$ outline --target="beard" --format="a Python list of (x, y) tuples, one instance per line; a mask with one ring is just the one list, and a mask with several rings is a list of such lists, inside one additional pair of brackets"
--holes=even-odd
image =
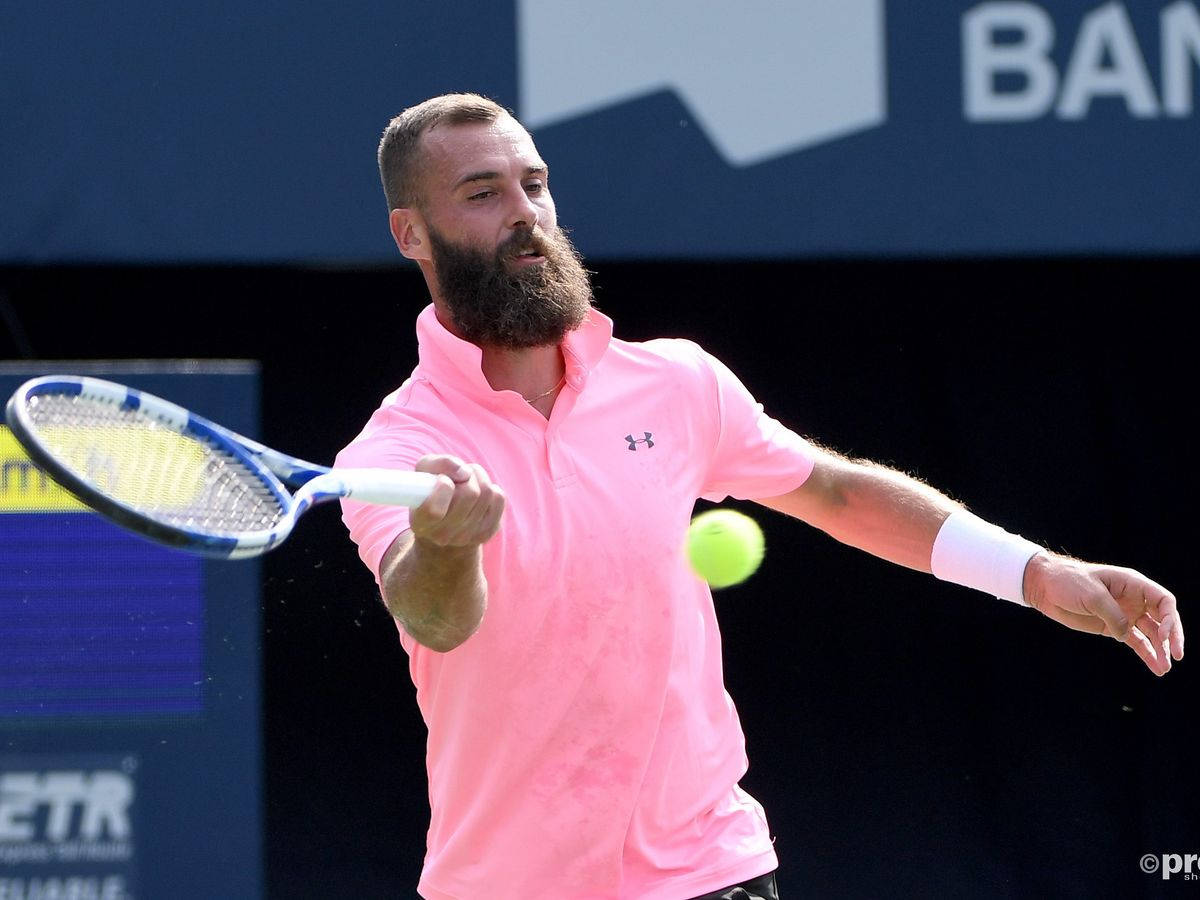
[[(461, 337), (477, 345), (513, 349), (559, 344), (565, 334), (583, 324), (593, 301), (588, 272), (584, 269), (581, 256), (560, 228), (548, 234), (538, 229), (520, 229), (491, 253), (444, 239), (431, 226), (428, 230), (434, 266), (441, 297)], [(510, 264), (529, 249), (544, 258), (544, 263), (512, 269)]]

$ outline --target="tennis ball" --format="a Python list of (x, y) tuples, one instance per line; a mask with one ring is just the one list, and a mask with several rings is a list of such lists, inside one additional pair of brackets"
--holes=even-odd
[(724, 588), (742, 582), (758, 569), (764, 553), (764, 536), (758, 523), (748, 516), (732, 509), (713, 509), (696, 516), (689, 526), (686, 543), (687, 555), (693, 570), (713, 588)]

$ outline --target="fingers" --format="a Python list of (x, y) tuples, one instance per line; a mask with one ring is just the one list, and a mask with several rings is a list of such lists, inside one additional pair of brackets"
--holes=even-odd
[(1154, 645), (1157, 655), (1169, 671), (1171, 657), (1177, 660), (1182, 659), (1184, 648), (1184, 634), (1174, 595), (1163, 587), (1135, 570), (1127, 569), (1101, 570), (1098, 575), (1117, 601), (1133, 616), (1138, 627)]
[[(1170, 670), (1171, 665), (1165, 649), (1160, 643), (1156, 643), (1147, 635), (1157, 635), (1160, 626), (1147, 616), (1143, 616), (1134, 627), (1130, 627), (1123, 643), (1130, 647), (1154, 674), (1161, 676)], [(1109, 633), (1108, 626), (1100, 617), (1070, 612), (1061, 608), (1050, 606), (1044, 611), (1047, 616), (1060, 623), (1075, 630), (1100, 635)]]
[(1183, 652), (1183, 631), (1174, 596), (1164, 588), (1132, 569), (1103, 566), (1062, 559), (1057, 566), (1047, 567), (1041, 586), (1039, 611), (1062, 624), (1077, 630), (1108, 635), (1128, 645), (1154, 674), (1161, 676), (1170, 670), (1172, 657), (1181, 660)]
[(1182, 660), (1184, 653), (1184, 633), (1182, 623), (1176, 607), (1176, 601), (1174, 595), (1164, 589), (1160, 589), (1161, 593), (1150, 606), (1153, 617), (1159, 622), (1157, 637), (1160, 642), (1168, 646), (1171, 654), (1175, 660)]
[(1171, 653), (1175, 660), (1181, 660), (1184, 655), (1184, 646), (1185, 642), (1182, 624), (1177, 612), (1172, 611), (1168, 616), (1162, 619), (1159, 626), (1159, 639), (1169, 646)]
[(1155, 643), (1156, 647), (1161, 649), (1161, 655), (1167, 660), (1168, 668), (1170, 656), (1177, 660), (1182, 659), (1184, 650), (1184, 634), (1174, 595), (1161, 586), (1138, 573), (1134, 572), (1130, 574), (1137, 579), (1136, 591), (1130, 590), (1134, 600), (1140, 600), (1145, 610), (1146, 625), (1142, 629)]
[[(1170, 659), (1163, 650), (1155, 645), (1139, 627), (1133, 627), (1124, 641), (1138, 656), (1155, 675), (1161, 676), (1167, 673), (1171, 667)], [(1152, 630), (1149, 634), (1155, 634)]]
[(409, 515), (414, 537), (443, 546), (465, 547), (484, 543), (498, 532), (506, 498), (501, 488), (494, 484), (481, 466), (464, 462), (456, 457), (440, 455), (422, 457), (415, 469), (441, 476), (428, 498)]
[(442, 454), (433, 454), (422, 457), (414, 467), (414, 470), (439, 475), (446, 475), (453, 483), (460, 483), (466, 480), (470, 474), (466, 463), (456, 457)]

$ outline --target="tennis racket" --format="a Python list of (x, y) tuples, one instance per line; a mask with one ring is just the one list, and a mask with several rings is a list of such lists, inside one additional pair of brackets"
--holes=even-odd
[[(116, 383), (88, 377), (52, 375), (26, 381), (9, 399), (6, 410), (7, 424), (33, 461), (79, 500), (119, 525), (174, 548), (213, 557), (236, 559), (261, 555), (287, 539), (298, 517), (315, 504), (342, 497), (378, 504), (417, 506), (429, 496), (437, 477), (426, 473), (380, 469), (331, 469), (279, 453), (168, 401)], [(299, 489), (290, 494), (285, 485)]]

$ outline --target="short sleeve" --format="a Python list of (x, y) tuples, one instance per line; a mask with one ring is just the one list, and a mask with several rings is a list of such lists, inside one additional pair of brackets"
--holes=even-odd
[(712, 396), (718, 421), (718, 435), (708, 474), (701, 492), (703, 499), (717, 502), (731, 496), (739, 500), (781, 496), (802, 485), (814, 469), (817, 453), (812, 444), (767, 414), (734, 373), (718, 359), (697, 348), (713, 379)]
[[(410, 471), (423, 456), (440, 452), (438, 439), (420, 424), (402, 421), (403, 417), (381, 409), (372, 418), (363, 432), (336, 456), (335, 466), (342, 468), (382, 468)], [(343, 520), (362, 560), (378, 581), (381, 560), (396, 538), (409, 528), (409, 512), (408, 507), (370, 504), (343, 499), (341, 503)]]

